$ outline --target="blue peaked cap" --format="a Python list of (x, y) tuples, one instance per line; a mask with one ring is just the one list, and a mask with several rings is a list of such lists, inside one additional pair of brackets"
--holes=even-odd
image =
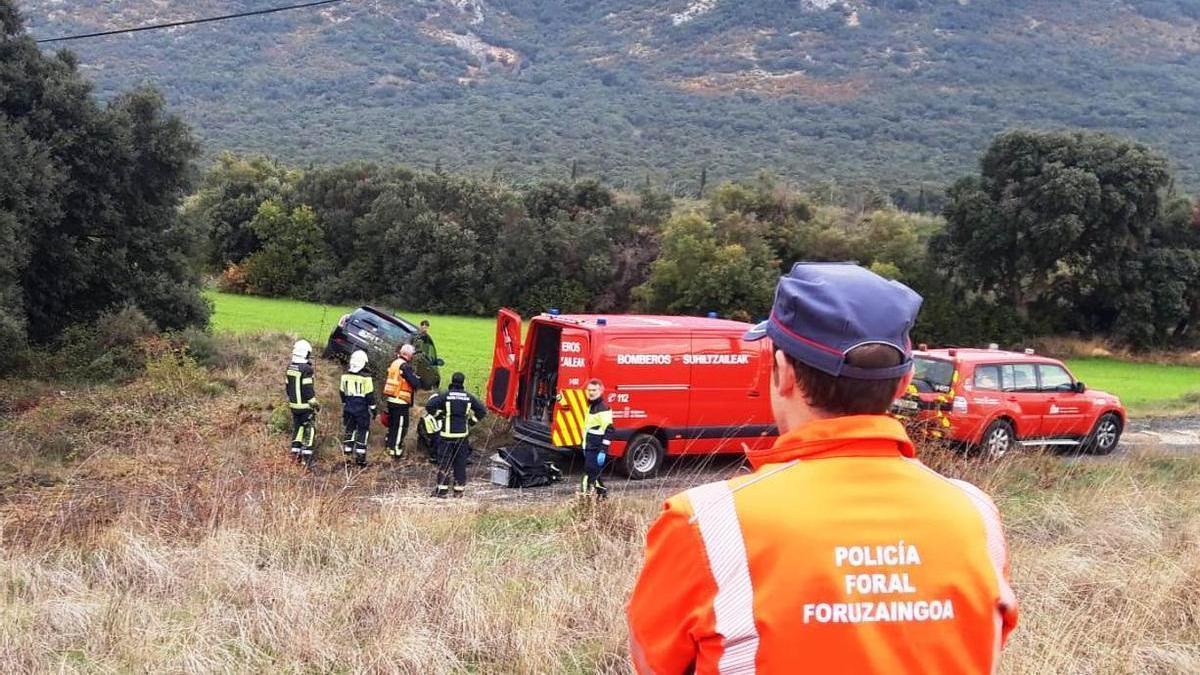
[[(905, 375), (912, 368), (910, 332), (922, 303), (921, 296), (902, 283), (886, 279), (854, 263), (796, 263), (788, 274), (779, 279), (770, 318), (747, 332), (742, 339), (752, 341), (770, 337), (776, 347), (797, 360), (832, 376), (869, 380), (893, 379)], [(853, 348), (868, 344), (887, 344), (903, 354), (903, 362), (897, 366), (881, 368), (862, 368), (845, 364), (846, 354)]]

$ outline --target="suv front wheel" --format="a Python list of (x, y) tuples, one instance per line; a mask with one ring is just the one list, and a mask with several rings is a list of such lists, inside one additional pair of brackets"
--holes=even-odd
[(1016, 441), (1013, 426), (1005, 420), (999, 419), (989, 424), (982, 437), (980, 445), (980, 451), (983, 457), (994, 460), (999, 459), (1009, 452), (1015, 445)]
[(1103, 455), (1110, 454), (1117, 446), (1123, 427), (1120, 417), (1113, 413), (1105, 413), (1097, 421), (1093, 429), (1084, 441), (1084, 450), (1090, 454)]

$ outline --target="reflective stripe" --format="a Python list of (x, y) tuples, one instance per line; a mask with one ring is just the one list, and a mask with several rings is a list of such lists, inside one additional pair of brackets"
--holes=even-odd
[(462, 438), (467, 436), (469, 432), (469, 427), (461, 432), (456, 432), (452, 431), (452, 418), (451, 401), (447, 400), (444, 407), (445, 413), (445, 426), (441, 433), (442, 438), (453, 439)]
[(361, 397), (374, 392), (373, 381), (370, 377), (354, 374), (347, 373), (342, 376), (339, 388), (341, 392), (351, 396)]
[(692, 521), (697, 523), (703, 540), (711, 573), (718, 589), (713, 601), (716, 629), (722, 638), (722, 653), (718, 663), (718, 672), (724, 675), (756, 672), (755, 661), (759, 643), (753, 608), (754, 593), (749, 571), (745, 544), (732, 493), (727, 483), (719, 482), (697, 487), (687, 491), (687, 496), (692, 505), (694, 514)]

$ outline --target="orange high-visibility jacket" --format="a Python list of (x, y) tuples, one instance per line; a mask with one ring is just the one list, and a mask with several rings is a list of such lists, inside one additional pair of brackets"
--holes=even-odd
[(1017, 604), (1009, 584), (1006, 546), (998, 512), (986, 494), (968, 483), (943, 477), (914, 459), (914, 449), (900, 422), (885, 416), (853, 416), (816, 421), (780, 437), (772, 449), (752, 454), (753, 474), (695, 488), (670, 499), (648, 533), (645, 564), (628, 607), (632, 660), (639, 673), (808, 673), (994, 673), (1002, 644), (1017, 622)]
[(388, 401), (398, 403), (411, 404), (412, 402), (414, 388), (406, 378), (403, 369), (410, 362), (397, 357), (390, 365), (387, 374), (387, 378), (384, 389), (384, 394)]

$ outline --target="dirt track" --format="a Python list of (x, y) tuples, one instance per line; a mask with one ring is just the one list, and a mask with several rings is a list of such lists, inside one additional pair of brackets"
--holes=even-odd
[(1121, 449), (1144, 446), (1183, 451), (1200, 451), (1200, 416), (1189, 416), (1185, 417), (1153, 418), (1142, 420), (1131, 420), (1121, 442)]

